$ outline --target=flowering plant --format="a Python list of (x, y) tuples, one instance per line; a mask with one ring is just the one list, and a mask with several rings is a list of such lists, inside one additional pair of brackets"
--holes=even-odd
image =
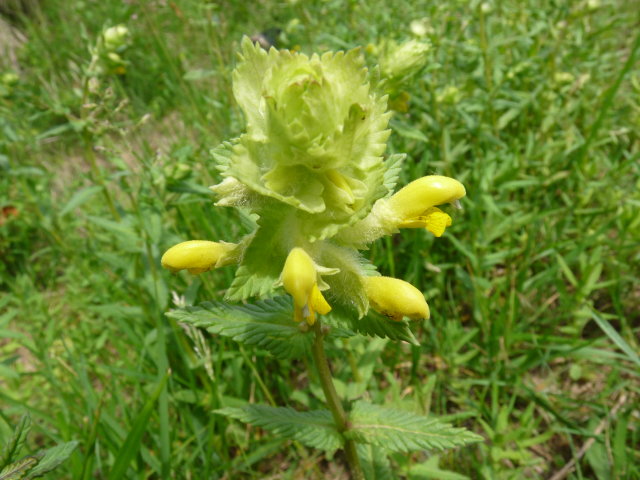
[[(335, 391), (323, 344), (334, 336), (362, 334), (416, 342), (405, 319), (429, 319), (429, 309), (422, 292), (403, 280), (381, 276), (373, 265), (358, 252), (374, 240), (404, 228), (424, 228), (441, 237), (452, 218), (436, 206), (455, 203), (466, 194), (461, 182), (442, 176), (424, 176), (394, 193), (403, 155), (384, 156), (389, 132), (385, 98), (370, 85), (367, 71), (358, 50), (310, 56), (272, 49), (266, 52), (246, 38), (233, 77), (233, 93), (246, 118), (246, 132), (213, 151), (224, 180), (212, 188), (218, 198), (217, 205), (246, 209), (255, 220), (255, 230), (236, 243), (200, 240), (183, 242), (167, 250), (161, 264), (173, 272), (184, 269), (196, 274), (227, 265), (237, 264), (236, 276), (226, 294), (227, 303), (257, 296), (272, 298), (249, 307), (215, 302), (171, 312), (174, 317), (239, 341), (259, 345), (282, 357), (312, 352), (329, 411), (304, 412), (252, 405), (245, 408), (223, 409), (220, 413), (287, 435), (311, 446), (331, 450), (344, 448), (353, 476), (362, 477), (361, 462), (356, 450), (357, 442), (389, 447), (391, 437), (398, 451), (449, 447), (476, 440), (476, 435), (422, 417), (358, 401), (348, 413)], [(313, 427), (303, 419), (311, 415), (323, 420)], [(292, 302), (276, 295), (280, 287), (291, 296)], [(411, 435), (402, 429), (406, 422), (416, 425)], [(372, 419), (388, 426), (383, 430), (371, 426)]]

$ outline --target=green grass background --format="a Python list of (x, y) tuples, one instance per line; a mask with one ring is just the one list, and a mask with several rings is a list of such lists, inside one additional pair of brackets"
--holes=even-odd
[[(306, 53), (365, 46), (385, 38), (410, 39), (410, 21), (423, 20), (433, 47), (427, 68), (405, 88), (411, 96), (409, 112), (394, 115), (388, 152), (408, 152), (401, 181), (433, 173), (461, 179), (469, 192), (446, 235), (438, 240), (423, 231), (410, 231), (378, 243), (367, 253), (382, 273), (406, 279), (424, 291), (432, 309), (432, 320), (414, 325), (421, 348), (367, 339), (351, 340), (352, 359), (340, 343), (330, 349), (338, 380), (348, 382), (353, 360), (368, 380), (368, 397), (376, 402), (438, 416), (483, 435), (485, 442), (439, 455), (394, 456), (398, 474), (410, 478), (550, 478), (575, 457), (569, 478), (640, 479), (639, 383), (640, 279), (640, 7), (634, 0), (544, 1), (531, 0), (461, 1), (140, 1), (42, 0), (40, 6), (10, 20), (23, 35), (14, 60), (0, 54), (0, 73), (17, 72), (18, 83), (0, 85), (0, 207), (7, 207), (0, 226), (0, 444), (22, 413), (30, 412), (36, 424), (31, 450), (79, 439), (80, 449), (51, 478), (185, 478), (347, 478), (340, 462), (211, 413), (214, 409), (252, 401), (307, 408), (319, 405), (305, 372), (305, 359), (279, 361), (263, 352), (182, 327), (162, 314), (176, 303), (219, 299), (234, 275), (230, 267), (196, 277), (183, 273), (173, 276), (158, 266), (163, 250), (187, 238), (235, 241), (249, 228), (235, 211), (214, 207), (208, 187), (220, 179), (208, 150), (243, 130), (243, 120), (231, 94), (230, 75), (241, 36), (276, 27), (285, 30), (284, 48), (298, 46)], [(88, 50), (104, 27), (121, 23), (133, 32), (126, 75), (102, 77), (97, 95), (83, 96), (82, 77), (91, 57)]]

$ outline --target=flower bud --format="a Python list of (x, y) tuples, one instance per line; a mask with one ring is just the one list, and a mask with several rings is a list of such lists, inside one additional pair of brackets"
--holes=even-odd
[(382, 43), (381, 52), (379, 59), (382, 74), (389, 79), (399, 79), (413, 75), (426, 65), (428, 59), (427, 54), (431, 48), (429, 43), (423, 41), (411, 40), (401, 44), (390, 41)]
[(293, 298), (294, 302), (294, 319), (299, 322), (304, 319), (312, 326), (315, 321), (315, 313), (325, 314), (332, 310), (324, 298), (318, 287), (317, 279), (318, 275), (316, 265), (304, 249), (297, 247), (291, 250), (286, 260), (281, 276), (281, 281), (284, 288)]
[(113, 27), (107, 28), (103, 33), (103, 40), (105, 49), (109, 51), (114, 51), (122, 47), (126, 46), (129, 42), (129, 31), (127, 27), (123, 25), (118, 25)]
[(362, 280), (371, 306), (380, 313), (396, 321), (401, 321), (404, 316), (414, 319), (428, 319), (430, 314), (428, 305), (424, 298), (423, 294), (419, 290), (409, 283), (402, 280), (390, 277), (378, 276), (363, 277)]
[(186, 268), (191, 274), (199, 274), (218, 267), (232, 263), (237, 259), (233, 253), (237, 246), (236, 244), (198, 240), (192, 240), (175, 245), (165, 252), (161, 260), (162, 266), (175, 273)]
[(446, 176), (425, 176), (410, 183), (404, 187), (391, 197), (388, 202), (388, 206), (393, 210), (395, 214), (404, 220), (409, 220), (419, 216), (434, 206), (454, 202), (466, 195), (465, 187), (457, 180), (447, 177)]

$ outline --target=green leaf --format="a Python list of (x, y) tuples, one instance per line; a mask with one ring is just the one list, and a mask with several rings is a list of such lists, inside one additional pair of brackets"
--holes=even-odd
[(387, 338), (398, 341), (405, 341), (413, 345), (419, 345), (418, 341), (413, 334), (409, 326), (409, 322), (405, 321), (399, 322), (391, 320), (370, 309), (367, 315), (361, 318), (357, 318), (356, 312), (350, 312), (345, 309), (341, 309), (338, 307), (327, 316), (327, 322), (347, 329), (359, 334), (374, 337)]
[(345, 435), (359, 442), (378, 445), (395, 452), (406, 452), (430, 449), (441, 450), (455, 447), (482, 440), (483, 438), (463, 428), (457, 428), (434, 419), (403, 411), (378, 406), (358, 401), (354, 406), (350, 415), (351, 429), (347, 431)]
[(134, 421), (132, 427), (117, 454), (112, 468), (108, 477), (109, 480), (118, 480), (124, 478), (126, 472), (133, 458), (137, 455), (142, 443), (142, 437), (148, 428), (148, 423), (155, 404), (163, 390), (169, 377), (169, 373), (167, 373), (159, 381), (151, 395)]
[(78, 441), (73, 441), (64, 443), (38, 453), (40, 460), (33, 470), (29, 471), (28, 476), (29, 479), (39, 477), (53, 470), (68, 458), (73, 452), (78, 445)]
[(470, 480), (469, 477), (457, 473), (452, 471), (439, 469), (440, 456), (435, 455), (429, 458), (428, 460), (421, 464), (414, 465), (409, 468), (409, 478), (414, 479), (458, 480)]
[(378, 446), (370, 444), (357, 444), (357, 450), (366, 480), (392, 480), (398, 478), (392, 473), (390, 462), (386, 452)]
[(97, 193), (104, 189), (102, 186), (98, 185), (87, 187), (76, 192), (67, 203), (59, 212), (59, 216), (62, 217), (73, 210), (86, 202)]
[(239, 342), (258, 346), (267, 350), (277, 357), (284, 358), (303, 356), (311, 347), (312, 338), (300, 330), (299, 325), (293, 321), (293, 310), (291, 301), (288, 295), (251, 304), (234, 306), (219, 302), (206, 302), (196, 307), (189, 307), (169, 312), (169, 316), (181, 322), (207, 329), (211, 333), (223, 335)]
[(20, 420), (7, 444), (3, 448), (0, 454), (0, 470), (9, 464), (10, 464), (17, 455), (24, 444), (31, 427), (30, 417), (27, 415), (23, 415)]
[[(248, 238), (250, 244), (244, 251), (241, 262), (234, 279), (225, 296), (225, 300), (232, 301), (241, 301), (251, 297), (267, 297), (273, 295), (288, 252), (283, 246), (287, 244), (287, 232), (279, 221), (271, 221), (268, 216), (260, 219), (258, 228), (255, 233), (248, 237), (244, 241)], [(290, 209), (280, 206), (278, 213), (281, 217), (285, 216)]]
[(383, 184), (389, 195), (393, 193), (397, 184), (402, 168), (403, 163), (406, 157), (406, 154), (391, 154), (385, 162), (385, 171), (383, 179)]
[(426, 143), (430, 142), (428, 138), (422, 131), (415, 127), (409, 125), (394, 118), (390, 123), (392, 128), (394, 132), (403, 137), (412, 140), (416, 140), (420, 142)]
[(209, 151), (215, 161), (217, 169), (221, 171), (225, 171), (229, 166), (231, 159), (233, 145), (239, 141), (236, 139), (228, 141), (222, 143), (218, 146)]
[(25, 478), (28, 473), (38, 462), (38, 458), (34, 456), (28, 456), (18, 461), (8, 465), (0, 471), (0, 480), (19, 480)]
[(640, 358), (631, 346), (626, 342), (609, 322), (604, 318), (600, 316), (594, 311), (592, 309), (591, 316), (600, 328), (627, 356), (629, 360), (640, 366)]
[(264, 405), (249, 405), (239, 408), (226, 408), (214, 411), (215, 412), (262, 428), (283, 437), (299, 441), (307, 446), (333, 452), (342, 446), (343, 440), (335, 426), (331, 414), (328, 410), (319, 410), (303, 412), (299, 412), (289, 407), (272, 407)]

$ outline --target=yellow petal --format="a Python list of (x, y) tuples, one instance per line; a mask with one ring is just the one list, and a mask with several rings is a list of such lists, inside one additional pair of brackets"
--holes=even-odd
[(313, 260), (311, 258), (304, 249), (297, 247), (291, 250), (285, 262), (281, 275), (281, 279), (284, 289), (294, 298), (294, 302), (300, 306), (306, 305), (311, 295), (313, 287), (317, 284), (317, 274)]
[(312, 310), (318, 313), (323, 315), (329, 313), (332, 309), (320, 291), (317, 285), (315, 285), (312, 290), (312, 293), (309, 301)]
[(234, 259), (232, 253), (236, 248), (237, 244), (224, 243), (200, 240), (192, 240), (175, 245), (165, 252), (161, 260), (161, 265), (174, 273), (181, 270), (186, 269), (193, 274), (197, 274), (205, 272), (213, 268), (229, 263)]
[(434, 206), (453, 202), (465, 196), (466, 192), (464, 186), (458, 181), (449, 177), (439, 176), (425, 176), (410, 183), (389, 198), (388, 204), (397, 216), (404, 220), (409, 220), (420, 216), (429, 209)]
[(416, 319), (429, 318), (430, 314), (428, 305), (424, 298), (423, 294), (419, 290), (409, 283), (399, 279), (381, 276), (362, 278), (366, 293), (371, 305), (376, 311), (393, 319), (399, 321), (405, 316), (411, 319)]
[(436, 207), (432, 207), (426, 211), (423, 215), (403, 222), (399, 224), (399, 228), (425, 228), (437, 237), (441, 237), (447, 227), (451, 226), (452, 220), (450, 216)]
[(325, 314), (331, 311), (331, 307), (326, 301), (319, 289), (317, 281), (318, 274), (316, 265), (304, 249), (297, 247), (290, 251), (285, 263), (281, 276), (281, 280), (285, 290), (294, 298), (294, 320), (298, 322), (304, 319), (312, 326), (316, 320), (316, 313)]

